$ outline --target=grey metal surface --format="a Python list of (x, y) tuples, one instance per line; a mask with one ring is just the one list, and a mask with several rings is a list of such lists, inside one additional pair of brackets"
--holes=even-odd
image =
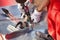
[[(34, 30), (30, 33), (26, 33), (26, 34), (13, 39), (9, 39), (12, 40), (32, 40), (32, 37), (33, 39), (35, 35), (35, 31), (40, 31), (44, 33), (45, 31), (46, 28), (47, 30), (47, 22), (43, 21), (41, 22), (34, 27)], [(5, 34), (5, 35), (9, 33), (11, 33), (7, 30), (7, 26), (10, 25), (14, 25), (11, 21), (7, 20), (3, 21), (5, 20), (0, 20), (0, 33)], [(15, 17), (20, 17), (20, 13), (18, 9), (17, 8), (16, 10), (17, 6), (13, 6), (9, 7), (4, 7), (11, 11), (12, 14), (13, 12), (13, 15), (17, 16)], [(0, 7), (0, 19), (5, 19), (6, 17), (5, 16), (1, 15), (3, 13)]]
[[(34, 31), (33, 31), (30, 33), (26, 33), (26, 34), (13, 39), (10, 40), (32, 40), (32, 39), (35, 35), (35, 31), (40, 31), (44, 33), (44, 32), (47, 27), (46, 23), (44, 21), (38, 25), (34, 27)], [(0, 32), (4, 34), (6, 34), (11, 33), (7, 30), (7, 26), (11, 24), (11, 25), (13, 24), (9, 21), (0, 21)]]

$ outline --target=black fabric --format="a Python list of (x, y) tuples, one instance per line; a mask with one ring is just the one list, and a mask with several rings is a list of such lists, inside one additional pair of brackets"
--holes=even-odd
[(17, 3), (25, 3), (27, 1), (25, 0), (16, 0)]
[(39, 40), (53, 40), (53, 38), (48, 34), (43, 33), (39, 31), (38, 30), (38, 34), (36, 31), (36, 39)]
[(2, 9), (3, 12), (4, 10), (5, 14), (9, 14), (9, 11), (7, 9), (3, 8)]
[(17, 25), (20, 25), (20, 28), (23, 29), (24, 27), (23, 28), (23, 23), (21, 21), (17, 23), (15, 27), (15, 28), (19, 26)]

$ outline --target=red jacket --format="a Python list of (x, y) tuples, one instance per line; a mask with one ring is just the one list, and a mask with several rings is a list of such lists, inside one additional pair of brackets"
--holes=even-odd
[(0, 7), (5, 6), (15, 5), (16, 3), (16, 1), (14, 0), (0, 0)]
[(48, 31), (50, 35), (55, 39), (53, 40), (60, 40), (60, 0), (50, 0), (50, 2), (48, 12)]

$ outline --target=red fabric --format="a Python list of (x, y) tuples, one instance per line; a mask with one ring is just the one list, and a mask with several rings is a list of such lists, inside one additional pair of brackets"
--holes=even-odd
[(29, 1), (32, 3), (32, 0)]
[(54, 40), (60, 40), (60, 0), (50, 0), (49, 8), (48, 13), (48, 30), (49, 34), (53, 37)]
[(24, 8), (25, 12), (28, 12), (29, 10), (28, 6), (25, 6)]
[(16, 37), (14, 36), (17, 34), (6, 34), (5, 38), (7, 39), (11, 39)]
[(15, 5), (16, 4), (15, 0), (0, 0), (0, 7), (5, 6)]

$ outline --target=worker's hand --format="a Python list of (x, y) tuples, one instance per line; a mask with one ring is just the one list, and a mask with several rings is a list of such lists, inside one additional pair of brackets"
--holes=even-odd
[(39, 12), (42, 11), (46, 6), (47, 8), (48, 3), (49, 5), (49, 0), (33, 0), (32, 4), (36, 6), (36, 7)]

